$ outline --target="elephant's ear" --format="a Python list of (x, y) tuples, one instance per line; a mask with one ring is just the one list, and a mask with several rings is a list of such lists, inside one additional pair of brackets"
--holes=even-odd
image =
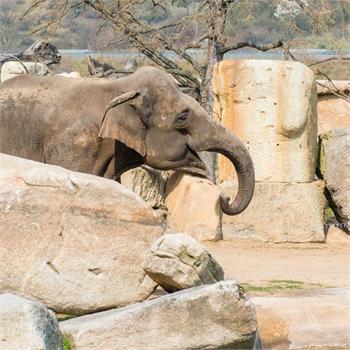
[(146, 126), (144, 121), (145, 117), (144, 113), (148, 112), (146, 106), (143, 106), (144, 104), (149, 105), (145, 101), (147, 98), (144, 91), (129, 91), (113, 99), (107, 107), (100, 127), (98, 137), (103, 138), (112, 138), (120, 141), (137, 152), (144, 157), (146, 153), (145, 146), (145, 142)]

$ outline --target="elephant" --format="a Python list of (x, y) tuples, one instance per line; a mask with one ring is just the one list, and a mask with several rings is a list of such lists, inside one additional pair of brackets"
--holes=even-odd
[(153, 67), (141, 67), (132, 74), (115, 80), (86, 78), (72, 79), (56, 76), (40, 76), (22, 75), (8, 80), (0, 85), (0, 152), (37, 161), (60, 166), (73, 170), (119, 180), (122, 173), (143, 164), (162, 170), (173, 170), (200, 176), (207, 176), (207, 169), (197, 152), (206, 151), (220, 153), (229, 158), (233, 164), (238, 177), (238, 191), (234, 201), (222, 195), (220, 201), (223, 212), (229, 215), (237, 215), (247, 207), (253, 195), (255, 182), (254, 168), (252, 160), (246, 147), (235, 135), (218, 123), (210, 120), (208, 114), (196, 100), (182, 92), (171, 75), (160, 69)]

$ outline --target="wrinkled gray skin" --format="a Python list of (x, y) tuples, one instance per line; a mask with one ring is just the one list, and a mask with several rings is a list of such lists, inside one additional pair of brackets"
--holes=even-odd
[(231, 159), (238, 175), (239, 189), (233, 204), (224, 196), (221, 202), (223, 211), (230, 215), (236, 215), (245, 209), (250, 202), (254, 189), (254, 170), (251, 158), (246, 148), (233, 134), (219, 124), (209, 121), (207, 113), (194, 99), (181, 92), (170, 75), (156, 68), (144, 67), (129, 76), (112, 81), (105, 79), (72, 79), (54, 76), (44, 77), (22, 75), (0, 84), (0, 152), (42, 162), (61, 166), (76, 171), (117, 179), (126, 170), (145, 164), (158, 169), (166, 170), (170, 169), (203, 176), (207, 174), (206, 167), (197, 154), (200, 150), (218, 152)]

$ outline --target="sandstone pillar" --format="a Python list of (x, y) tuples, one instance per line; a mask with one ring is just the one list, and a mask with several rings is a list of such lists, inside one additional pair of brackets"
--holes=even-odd
[[(262, 60), (226, 60), (217, 65), (214, 73), (213, 87), (216, 98), (214, 102), (214, 117), (231, 130), (245, 143), (251, 154), (255, 168), (257, 181), (280, 182), (310, 182), (314, 180), (317, 154), (317, 113), (316, 109), (317, 97), (313, 72), (306, 66), (297, 62)], [(234, 172), (231, 162), (220, 156), (218, 167), (218, 181), (229, 180)]]
[[(324, 185), (322, 181), (315, 181), (315, 172), (317, 156), (317, 95), (313, 71), (299, 62), (260, 60), (226, 60), (217, 65), (214, 72), (213, 85), (215, 97), (213, 114), (215, 118), (242, 140), (249, 150), (253, 160), (256, 174), (256, 190), (250, 205), (242, 214), (234, 217), (223, 215), (222, 226), (224, 239), (255, 239), (276, 242), (307, 242), (324, 241), (323, 212), (325, 203), (323, 193)], [(224, 192), (234, 192), (235, 185), (234, 170), (231, 163), (225, 158), (220, 156), (217, 169), (217, 181), (223, 185)]]

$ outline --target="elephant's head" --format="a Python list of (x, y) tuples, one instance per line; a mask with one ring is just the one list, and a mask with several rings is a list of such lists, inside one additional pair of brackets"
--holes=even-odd
[(158, 69), (150, 67), (144, 67), (127, 77), (118, 80), (118, 86), (117, 97), (113, 99), (108, 107), (101, 125), (99, 137), (113, 138), (120, 141), (137, 152), (145, 163), (157, 169), (166, 170), (174, 170), (203, 176), (207, 174), (206, 166), (196, 152), (209, 151), (221, 153), (231, 160), (237, 172), (239, 184), (237, 196), (231, 204), (228, 197), (222, 197), (221, 202), (223, 211), (230, 215), (235, 215), (243, 211), (248, 205), (253, 195), (255, 178), (252, 160), (247, 150), (240, 140), (222, 126), (209, 120), (207, 113), (194, 99), (183, 93), (175, 83), (173, 78), (168, 74)]

